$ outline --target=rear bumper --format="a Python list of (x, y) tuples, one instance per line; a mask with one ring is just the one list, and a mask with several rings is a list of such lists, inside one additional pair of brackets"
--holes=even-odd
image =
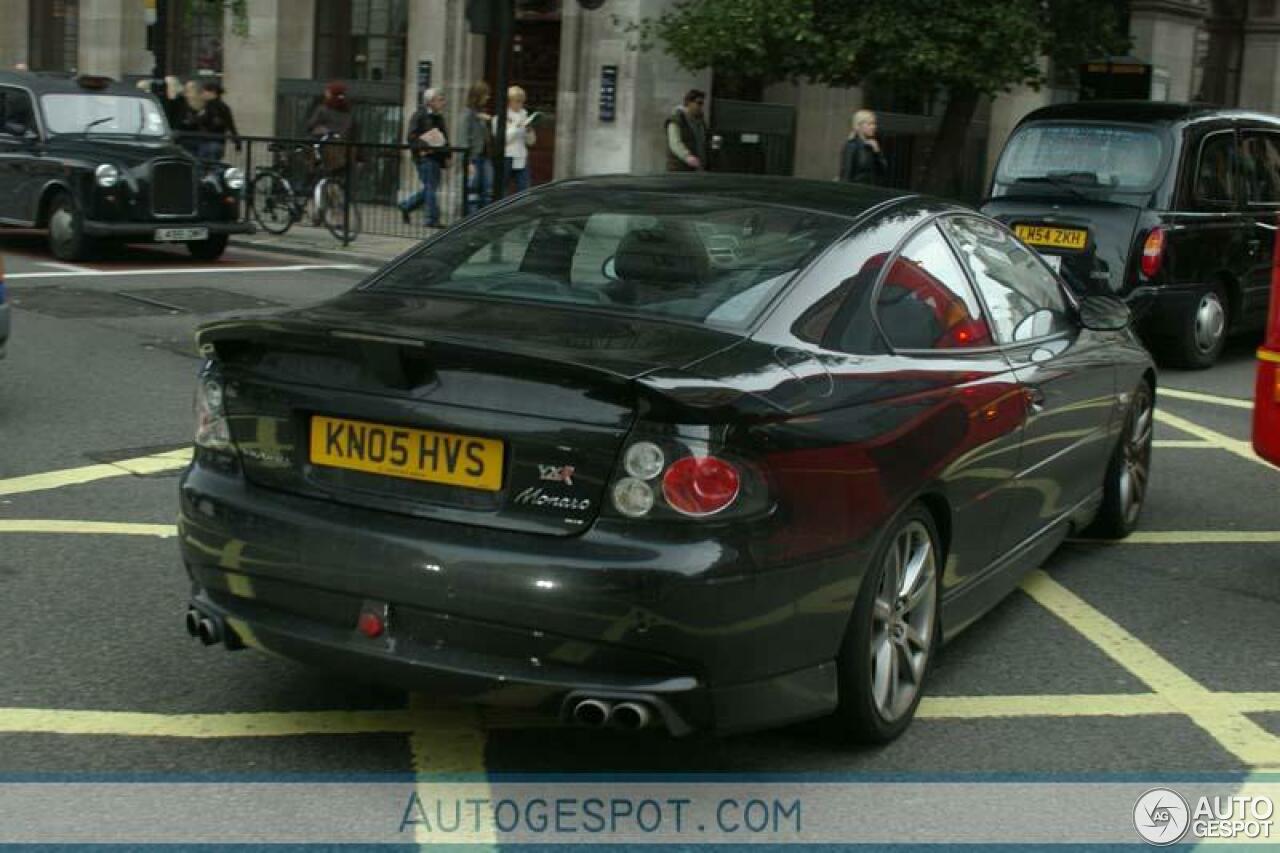
[[(679, 720), (670, 730), (742, 731), (823, 715), (837, 705), (835, 658), (862, 574), (849, 554), (784, 570), (741, 572), (746, 556), (731, 543), (702, 540), (637, 542), (594, 530), (569, 538), (489, 530), (367, 511), (269, 492), (196, 466), (183, 477), (179, 539), (198, 610), (220, 618), (245, 645), (400, 686), (487, 704), (519, 705), (561, 715), (573, 694), (646, 698)], [(386, 634), (373, 640), (355, 630), (360, 611), (387, 607)]]
[(211, 236), (216, 235), (253, 234), (256, 229), (252, 222), (189, 222), (185, 221), (166, 223), (157, 222), (149, 223), (123, 223), (92, 221), (85, 221), (84, 226), (84, 233), (92, 237), (129, 239), (141, 242), (154, 240), (155, 233), (158, 229), (171, 228), (206, 228)]

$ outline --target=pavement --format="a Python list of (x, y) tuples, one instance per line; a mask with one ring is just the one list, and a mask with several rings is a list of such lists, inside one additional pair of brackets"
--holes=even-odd
[[(390, 236), (362, 233), (346, 247), (326, 229), (296, 225), (283, 235), (274, 235), (261, 231), (257, 234), (233, 237), (231, 246), (248, 251), (337, 262), (379, 266), (420, 244), (422, 240), (399, 236)], [(423, 229), (424, 238), (434, 233)]]
[(821, 721), (729, 738), (684, 738), (558, 728), (513, 711), (483, 710), (351, 680), (251, 651), (211, 651), (188, 638), (180, 625), (189, 590), (173, 537), (176, 480), (190, 445), (192, 388), (198, 362), (189, 342), (194, 326), (225, 311), (300, 305), (339, 294), (369, 272), (361, 254), (324, 257), (236, 243), (220, 264), (200, 266), (173, 249), (149, 248), (78, 266), (55, 263), (33, 235), (0, 235), (16, 314), (8, 359), (0, 364), (0, 617), (8, 653), (0, 657), (0, 772), (483, 772), (810, 772), (819, 771), (1092, 773), (1251, 772), (1280, 769), (1280, 527), (1276, 499), (1280, 472), (1258, 461), (1248, 447), (1253, 363), (1250, 341), (1233, 345), (1220, 366), (1205, 372), (1162, 371), (1152, 489), (1140, 531), (1122, 544), (1070, 541), (1008, 599), (942, 651), (917, 720), (901, 740), (880, 749), (846, 746)]

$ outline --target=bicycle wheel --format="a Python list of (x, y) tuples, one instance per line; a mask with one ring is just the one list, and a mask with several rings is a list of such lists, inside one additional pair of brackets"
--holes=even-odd
[(336, 239), (346, 242), (354, 240), (359, 233), (361, 222), (359, 209), (355, 203), (351, 202), (344, 222), (344, 205), (346, 201), (346, 191), (344, 183), (331, 179), (324, 182), (320, 195), (322, 220), (325, 226)]
[(278, 172), (266, 170), (255, 176), (250, 187), (250, 211), (255, 222), (266, 231), (277, 235), (286, 233), (293, 223), (293, 190), (288, 180)]

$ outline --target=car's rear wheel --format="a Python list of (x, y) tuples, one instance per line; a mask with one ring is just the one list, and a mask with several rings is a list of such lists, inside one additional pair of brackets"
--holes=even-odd
[(1087, 531), (1087, 535), (1109, 539), (1121, 539), (1127, 536), (1136, 528), (1146, 497), (1149, 483), (1154, 419), (1154, 397), (1150, 383), (1143, 381), (1135, 390), (1126, 418), (1123, 433), (1110, 461), (1103, 486), (1103, 503), (1094, 521)]
[(64, 261), (76, 261), (85, 259), (92, 251), (93, 241), (84, 234), (83, 218), (73, 199), (65, 193), (61, 192), (51, 201), (48, 225), (48, 240), (51, 252), (58, 259)]
[(1228, 301), (1224, 289), (1218, 284), (1204, 292), (1182, 318), (1181, 326), (1167, 353), (1169, 361), (1178, 366), (1195, 369), (1209, 368), (1217, 361), (1226, 343), (1229, 321)]
[(224, 253), (230, 236), (226, 234), (213, 234), (204, 240), (187, 242), (187, 248), (192, 257), (198, 260), (209, 261), (218, 259)]
[(919, 703), (935, 650), (939, 622), (938, 571), (941, 561), (935, 522), (927, 509), (917, 504), (908, 509), (894, 524), (863, 580), (838, 662), (840, 703), (837, 715), (850, 737), (866, 743), (885, 743), (899, 736), (908, 726)]

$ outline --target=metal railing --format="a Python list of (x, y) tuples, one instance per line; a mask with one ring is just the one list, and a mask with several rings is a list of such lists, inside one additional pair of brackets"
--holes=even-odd
[[(336, 179), (346, 191), (329, 197), (342, 199), (341, 228), (330, 229), (344, 245), (364, 234), (420, 239), (433, 232), (426, 225), (427, 207), (425, 203), (410, 213), (407, 225), (400, 204), (423, 189), (417, 164), (409, 145), (257, 136), (243, 136), (238, 139), (197, 134), (175, 134), (178, 143), (204, 161), (213, 160), (240, 168), (247, 178), (241, 217), (251, 221), (256, 179), (267, 170), (274, 170), (286, 178), (296, 193), (302, 216), (294, 225), (317, 225), (314, 190), (320, 178)], [(441, 226), (451, 225), (465, 216), (468, 185), (465, 149), (449, 148), (451, 165), (441, 170), (437, 194)], [(222, 143), (221, 155), (217, 156), (216, 145)]]

